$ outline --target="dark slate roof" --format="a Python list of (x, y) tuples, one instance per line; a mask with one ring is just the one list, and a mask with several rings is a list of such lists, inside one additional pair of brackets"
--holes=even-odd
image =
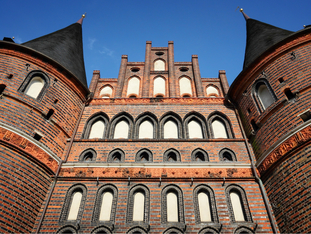
[(82, 33), (82, 25), (79, 23), (75, 23), (67, 27), (52, 33), (35, 39), (24, 43), (22, 45), (33, 49), (49, 57), (64, 67), (77, 77), (76, 78), (87, 88), (87, 84), (85, 70), (83, 54)]
[(272, 46), (278, 42), (284, 39), (294, 32), (286, 30), (264, 23), (250, 18), (246, 18), (247, 38), (244, 62), (243, 69), (247, 67), (250, 64), (264, 52)]

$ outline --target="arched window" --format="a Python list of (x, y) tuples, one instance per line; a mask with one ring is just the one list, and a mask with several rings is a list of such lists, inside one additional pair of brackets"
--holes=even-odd
[(163, 156), (163, 161), (166, 162), (180, 162), (181, 160), (181, 159), (180, 155), (178, 151), (174, 149), (169, 149), (166, 151), (165, 152)]
[(136, 185), (129, 191), (128, 198), (127, 222), (131, 223), (132, 222), (149, 222), (149, 214), (150, 198), (150, 194), (149, 190), (146, 186), (142, 185)]
[(226, 190), (226, 193), (229, 210), (230, 216), (233, 222), (252, 222), (251, 214), (249, 209), (247, 200), (246, 195), (244, 191), (240, 186), (234, 185), (229, 185)]
[(132, 228), (126, 233), (129, 234), (146, 234), (149, 232), (147, 231), (141, 227), (137, 227), (137, 226)]
[(184, 223), (184, 212), (183, 197), (182, 192), (179, 187), (171, 185), (167, 185), (162, 191), (162, 196), (161, 194), (162, 200), (162, 222), (165, 223), (173, 222), (176, 223)]
[(245, 219), (242, 204), (239, 193), (235, 191), (231, 191), (229, 195), (230, 195), (230, 199), (232, 206), (234, 217), (235, 221), (245, 221)]
[(155, 61), (154, 64), (154, 71), (165, 71), (165, 62), (163, 60), (159, 59)]
[(192, 96), (192, 92), (191, 81), (190, 79), (186, 77), (183, 77), (179, 79), (179, 83), (180, 95), (182, 97), (186, 95), (188, 95), (190, 97)]
[(107, 133), (106, 129), (108, 128), (108, 120), (109, 120), (108, 116), (104, 113), (102, 111), (91, 116), (87, 122), (84, 129), (83, 138), (86, 139), (93, 139), (97, 138), (102, 139), (107, 137)]
[(198, 223), (211, 222), (218, 223), (218, 218), (216, 206), (215, 196), (213, 190), (209, 187), (205, 185), (198, 185), (194, 190), (194, 196), (195, 212), (196, 222)]
[(265, 84), (262, 84), (258, 87), (257, 92), (258, 96), (261, 103), (264, 109), (265, 109), (271, 105), (274, 101), (274, 100), (268, 89)]
[(36, 76), (32, 78), (25, 91), (25, 94), (36, 99), (39, 95), (45, 84), (45, 81), (41, 78), (42, 77)]
[(234, 234), (252, 234), (255, 232), (248, 227), (245, 227), (241, 226), (239, 227), (235, 230)]
[(219, 96), (219, 92), (217, 88), (211, 85), (206, 88), (206, 93), (207, 97), (217, 97)]
[(89, 139), (98, 138), (103, 138), (105, 129), (105, 122), (102, 120), (98, 120), (92, 124), (89, 135)]
[(82, 199), (83, 194), (82, 191), (81, 191), (78, 190), (73, 193), (71, 201), (71, 206), (70, 204), (67, 220), (77, 220), (78, 214)]
[(113, 193), (111, 191), (107, 191), (102, 194), (102, 202), (100, 210), (99, 221), (110, 221), (111, 216), (111, 212), (113, 201)]
[(196, 138), (201, 139), (209, 137), (207, 135), (206, 122), (204, 116), (203, 116), (199, 113), (195, 112), (191, 112), (186, 115), (184, 119), (183, 124), (185, 131), (186, 138), (191, 139)]
[(139, 96), (140, 86), (140, 79), (137, 77), (133, 77), (129, 79), (128, 82), (127, 92), (127, 96), (132, 96), (133, 94), (137, 96)]
[(67, 192), (62, 210), (60, 218), (60, 221), (65, 222), (69, 222), (74, 221), (81, 220), (85, 202), (86, 198), (86, 189), (84, 185), (73, 185)]
[(178, 139), (182, 138), (182, 122), (180, 116), (173, 112), (167, 112), (162, 118), (161, 116), (160, 125), (160, 138), (163, 139), (167, 139), (171, 138), (174, 139)]
[(154, 80), (153, 89), (153, 95), (156, 96), (162, 95), (162, 97), (165, 96), (166, 92), (166, 80), (164, 78), (160, 77), (156, 77)]
[(177, 139), (178, 139), (178, 127), (175, 121), (173, 120), (169, 120), (164, 123), (164, 139), (172, 138)]
[(171, 191), (169, 192), (168, 192), (166, 196), (167, 198), (166, 204), (167, 208), (167, 222), (179, 222), (178, 202), (178, 197), (176, 193), (177, 192)]
[[(184, 234), (185, 232), (176, 227), (171, 227), (169, 228), (162, 233), (164, 234)], [(180, 226), (179, 224), (178, 226)]]
[(228, 138), (228, 137), (225, 125), (222, 121), (218, 119), (214, 119), (212, 122), (212, 129), (214, 137), (215, 138)]
[(188, 127), (189, 139), (190, 139), (194, 138), (203, 139), (203, 135), (202, 128), (201, 124), (197, 121), (196, 120), (192, 120), (188, 122)]
[(191, 156), (191, 160), (194, 162), (198, 162), (209, 161), (208, 154), (202, 149), (196, 149), (192, 152)]
[(93, 149), (87, 149), (83, 151), (79, 157), (79, 162), (91, 162), (96, 160), (96, 151)]
[(122, 138), (127, 139), (129, 134), (129, 123), (125, 120), (121, 120), (115, 125), (114, 138), (114, 139), (118, 139)]
[(232, 129), (231, 123), (227, 117), (222, 113), (217, 111), (212, 113), (211, 113), (208, 118), (208, 127), (212, 138), (234, 138), (234, 135)]
[(154, 129), (153, 129), (154, 127), (152, 122), (148, 120), (146, 120), (142, 122), (139, 126), (139, 134), (138, 138), (141, 139), (153, 139), (154, 137)]
[(99, 188), (96, 197), (94, 208), (94, 212), (92, 217), (92, 221), (98, 223), (108, 223), (106, 222), (114, 223), (115, 216), (117, 204), (118, 192), (117, 188), (113, 185), (107, 184)]
[(229, 149), (225, 148), (223, 149), (219, 152), (220, 161), (226, 161), (230, 162), (233, 161), (237, 161), (235, 153)]
[(133, 119), (130, 115), (124, 112), (119, 114), (115, 117), (113, 119), (111, 122), (110, 135), (111, 138), (114, 139), (129, 139), (132, 137)]
[(49, 82), (49, 80), (48, 76), (41, 71), (31, 71), (27, 76), (19, 89), (19, 91), (24, 93), (26, 95), (38, 100), (41, 99), (48, 86)]
[(271, 105), (277, 100), (275, 95), (267, 80), (265, 79), (261, 79), (257, 81), (256, 82), (253, 87), (253, 95), (255, 99), (257, 106), (261, 112), (262, 111), (263, 111)]
[(147, 149), (142, 149), (138, 151), (136, 155), (135, 160), (137, 162), (141, 162), (143, 163), (148, 162), (152, 162), (153, 160), (153, 156), (151, 151)]
[(125, 158), (125, 153), (120, 149), (115, 149), (109, 153), (107, 161), (113, 163), (115, 163), (124, 162)]
[(218, 227), (212, 227), (214, 228), (210, 227), (205, 227), (201, 229), (198, 233), (199, 234), (216, 234), (220, 233), (221, 228), (220, 225), (218, 229)]
[(76, 234), (77, 232), (76, 228), (74, 226), (70, 225), (66, 225), (66, 226), (60, 228), (56, 233), (59, 234)]
[(100, 96), (102, 98), (108, 98), (112, 97), (113, 89), (108, 85), (106, 86), (105, 86), (101, 89), (99, 97)]
[(158, 132), (158, 124), (157, 117), (153, 114), (149, 112), (144, 112), (137, 117), (135, 123), (135, 127), (134, 138), (139, 139), (152, 139), (157, 138)]
[(98, 227), (97, 227), (94, 229), (93, 230), (91, 233), (92, 234), (110, 234), (113, 232), (110, 230), (114, 228), (112, 225), (109, 229), (106, 225), (102, 225)]

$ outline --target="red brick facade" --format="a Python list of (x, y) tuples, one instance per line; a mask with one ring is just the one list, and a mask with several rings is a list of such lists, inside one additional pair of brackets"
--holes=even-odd
[[(262, 186), (253, 162), (253, 153), (244, 137), (236, 110), (230, 101), (225, 99), (229, 88), (225, 73), (222, 69), (217, 78), (202, 78), (199, 69), (198, 56), (193, 54), (191, 62), (174, 62), (174, 42), (169, 42), (167, 47), (152, 47), (151, 41), (146, 43), (145, 62), (129, 62), (126, 55), (122, 56), (118, 79), (101, 79), (99, 71), (94, 71), (89, 91), (65, 68), (52, 59), (22, 45), (0, 41), (0, 76), (1, 108), (0, 127), (1, 187), (0, 232), (69, 233), (270, 233), (278, 231)], [(112, 194), (110, 220), (100, 221), (101, 206), (105, 190)], [(36, 76), (45, 81), (38, 98), (28, 96), (27, 90)], [(143, 220), (137, 220), (133, 210), (138, 209), (134, 197), (138, 192), (144, 195)], [(208, 198), (210, 220), (203, 220), (204, 211), (200, 211), (200, 193)], [(176, 196), (177, 221), (171, 221), (171, 213), (175, 212), (169, 205), (169, 194)], [(140, 138), (142, 123), (148, 121), (152, 137)], [(104, 127), (100, 137), (91, 137), (96, 123)], [(170, 131), (176, 131), (176, 137), (166, 137), (171, 134), (166, 127), (169, 121), (174, 123)], [(164, 85), (156, 88), (155, 79), (159, 77)], [(123, 121), (127, 127), (117, 131), (118, 124)], [(72, 216), (73, 204), (77, 204), (76, 216)], [(264, 176), (267, 185), (275, 183)], [(128, 136), (114, 138), (126, 131)], [(134, 77), (135, 86), (128, 85)], [(197, 129), (194, 134), (191, 126)], [(238, 201), (232, 199), (236, 194)], [(219, 129), (223, 130), (219, 138)], [(240, 216), (236, 215), (241, 208)]]
[[(281, 232), (288, 233), (305, 233), (311, 231), (310, 218), (310, 185), (310, 157), (308, 152), (311, 134), (309, 117), (310, 105), (310, 69), (311, 43), (310, 28), (306, 28), (285, 39), (272, 47), (241, 73), (231, 87), (229, 93), (230, 97), (235, 103), (239, 110), (243, 125), (253, 147), (257, 161), (257, 167), (263, 180)], [(256, 87), (260, 82), (265, 84), (273, 98), (273, 103), (264, 109), (261, 104)]]

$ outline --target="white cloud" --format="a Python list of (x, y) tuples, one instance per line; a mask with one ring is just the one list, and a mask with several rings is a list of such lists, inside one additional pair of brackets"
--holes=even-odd
[(108, 55), (108, 56), (112, 57), (114, 53), (114, 51), (113, 51), (108, 48), (104, 46), (103, 45), (102, 50), (99, 51), (99, 53)]
[(89, 38), (88, 41), (88, 47), (91, 51), (93, 48), (94, 43), (98, 40), (95, 38)]

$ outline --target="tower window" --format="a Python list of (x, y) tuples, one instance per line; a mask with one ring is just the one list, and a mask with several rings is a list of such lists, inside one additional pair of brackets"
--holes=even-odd
[(293, 92), (292, 94), (291, 90), (288, 88), (284, 90), (284, 94), (285, 94), (288, 100), (289, 101), (293, 101), (296, 97), (296, 96)]

